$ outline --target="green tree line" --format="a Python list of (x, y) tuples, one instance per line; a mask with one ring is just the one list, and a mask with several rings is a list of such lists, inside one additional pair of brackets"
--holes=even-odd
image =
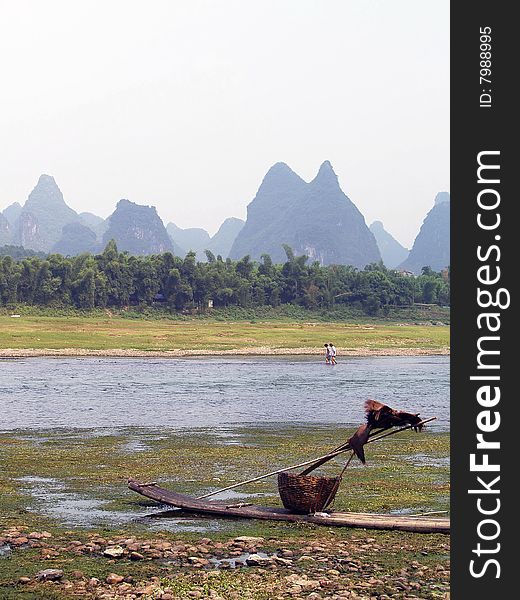
[(83, 309), (136, 305), (147, 306), (160, 302), (176, 311), (204, 309), (211, 304), (215, 307), (237, 306), (244, 307), (289, 304), (299, 305), (309, 309), (329, 308), (346, 304), (363, 308), (367, 314), (377, 314), (394, 306), (410, 306), (415, 303), (449, 304), (449, 270), (441, 274), (424, 267), (422, 275), (415, 277), (389, 270), (381, 264), (372, 264), (361, 270), (345, 265), (322, 266), (316, 262), (309, 264), (307, 256), (296, 256), (288, 246), (284, 246), (287, 257), (285, 264), (274, 264), (269, 255), (263, 255), (258, 263), (246, 256), (237, 261), (225, 260), (206, 250), (207, 262), (198, 262), (193, 251), (182, 258), (167, 252), (161, 255), (135, 256), (119, 251), (113, 239), (99, 255), (84, 254), (73, 257), (51, 254), (45, 257), (31, 256), (16, 260), (10, 256), (0, 257), (0, 305), (22, 304), (48, 306), (71, 306)]

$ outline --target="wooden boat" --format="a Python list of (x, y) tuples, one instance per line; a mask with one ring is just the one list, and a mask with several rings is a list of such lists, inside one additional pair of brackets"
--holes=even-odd
[(203, 499), (199, 499), (165, 489), (154, 483), (141, 483), (136, 480), (128, 479), (128, 487), (139, 494), (163, 504), (173, 506), (187, 512), (225, 517), (246, 518), (307, 523), (326, 526), (355, 527), (369, 529), (392, 530), (408, 531), (422, 533), (439, 533), (448, 534), (450, 530), (450, 518), (436, 518), (429, 516), (412, 516), (343, 512), (319, 513), (307, 515), (294, 513), (287, 509), (279, 507), (270, 507), (257, 505), (232, 503), (220, 501), (210, 501)]

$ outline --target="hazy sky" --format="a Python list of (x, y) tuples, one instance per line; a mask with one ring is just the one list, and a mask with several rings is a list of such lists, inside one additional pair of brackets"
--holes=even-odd
[(438, 190), (449, 190), (449, 0), (73, 0), (0, 0), (0, 53), (2, 60), (0, 115), (0, 210), (15, 200), (23, 203), (42, 172), (54, 175), (70, 207), (108, 216), (121, 198), (156, 206), (165, 223), (172, 221), (182, 227), (201, 226), (213, 233), (227, 216), (243, 217), (267, 169), (282, 160), (306, 180), (312, 179), (323, 160), (331, 160), (343, 189), (365, 216), (368, 224), (378, 218), (403, 244), (410, 245)]

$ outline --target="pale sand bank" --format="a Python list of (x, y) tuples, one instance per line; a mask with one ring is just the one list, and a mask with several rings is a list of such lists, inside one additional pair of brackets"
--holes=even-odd
[[(0, 358), (43, 357), (47, 356), (64, 357), (145, 357), (178, 357), (201, 356), (260, 356), (323, 355), (323, 348), (281, 348), (259, 347), (246, 347), (241, 349), (209, 350), (201, 349), (197, 350), (177, 349), (164, 351), (127, 349), (77, 349), (73, 348), (51, 349), (0, 349)], [(437, 348), (395, 348), (358, 348), (354, 349), (338, 348), (338, 355), (346, 357), (396, 356), (433, 356), (438, 355), (447, 356), (451, 353), (449, 347)]]

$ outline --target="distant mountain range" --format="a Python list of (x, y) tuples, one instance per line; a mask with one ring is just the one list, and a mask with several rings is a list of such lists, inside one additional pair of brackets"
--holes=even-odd
[(245, 222), (242, 220), (231, 216), (224, 221), (215, 235), (211, 238), (206, 230), (199, 228), (192, 228), (182, 229), (170, 222), (166, 228), (169, 235), (172, 240), (177, 247), (185, 249), (181, 252), (191, 251), (195, 251), (198, 260), (205, 261), (206, 259), (205, 251), (209, 250), (215, 257), (220, 256), (225, 259), (229, 256), (230, 250), (233, 243), (238, 234), (243, 227)]
[(233, 242), (244, 221), (234, 218), (227, 218), (213, 238), (203, 229), (181, 229), (171, 222), (166, 229), (154, 206), (139, 205), (125, 199), (119, 201), (114, 212), (106, 220), (90, 212), (77, 213), (67, 205), (60, 190), (53, 177), (42, 174), (23, 207), (18, 201), (10, 205), (0, 214), (0, 247), (9, 245), (46, 253), (53, 252), (65, 255), (75, 255), (86, 252), (94, 253), (101, 252), (108, 241), (114, 238), (119, 249), (135, 255), (145, 255), (170, 251), (182, 257), (190, 250), (196, 250), (198, 260), (206, 260), (205, 249), (226, 259)]
[(22, 211), (22, 207), (19, 202), (14, 202), (5, 209), (2, 214), (6, 218), (9, 223), (11, 227), (14, 227), (16, 222)]
[(231, 248), (230, 257), (237, 259), (245, 255), (257, 260), (264, 254), (269, 254), (274, 262), (284, 262), (286, 257), (283, 245), (287, 243), (297, 255), (307, 255), (310, 261), (317, 261), (321, 264), (348, 264), (362, 268), (367, 264), (381, 261), (381, 256), (374, 236), (369, 230), (361, 213), (341, 189), (330, 162), (325, 161), (321, 166), (316, 177), (308, 184), (284, 163), (277, 163), (267, 173), (255, 197), (247, 209), (247, 219)]
[(384, 227), (382, 221), (375, 221), (370, 225), (370, 229), (376, 240), (383, 262), (387, 268), (394, 269), (406, 259), (409, 253), (409, 250), (401, 245)]
[(290, 246), (296, 255), (305, 255), (321, 264), (349, 264), (359, 268), (382, 259), (386, 266), (420, 273), (423, 266), (431, 266), (435, 271), (449, 265), (449, 193), (438, 193), (434, 207), (428, 214), (410, 252), (392, 237), (379, 220), (367, 227), (363, 215), (341, 189), (331, 164), (325, 160), (313, 181), (307, 183), (284, 163), (276, 163), (266, 174), (255, 197), (247, 206), (247, 221), (232, 217), (225, 220), (215, 235), (211, 236), (202, 228), (181, 228), (171, 222), (165, 227), (155, 208), (137, 204), (125, 199), (119, 201), (114, 212), (106, 219), (89, 212), (78, 213), (68, 206), (53, 176), (42, 175), (24, 204), (14, 202), (0, 213), (0, 246), (11, 245), (45, 253), (54, 252), (69, 255), (100, 252), (109, 240), (114, 239), (119, 249), (135, 255), (146, 255), (169, 251), (182, 257), (190, 250), (196, 252), (197, 260), (206, 260), (206, 249), (216, 257), (239, 259), (246, 255), (257, 261), (264, 254), (269, 254), (274, 262), (286, 262), (284, 244)]
[(230, 217), (223, 222), (216, 234), (212, 237), (207, 249), (213, 253), (216, 257), (220, 255), (224, 259), (229, 256), (233, 243), (245, 224), (244, 220), (234, 217)]
[(12, 240), (11, 225), (8, 219), (3, 215), (5, 214), (0, 213), (0, 246), (10, 244), (11, 240)]
[(160, 254), (168, 251), (173, 252), (174, 248), (171, 240), (162, 221), (158, 215), (155, 207), (139, 205), (123, 198), (118, 203), (116, 209), (108, 219), (108, 226), (103, 236), (103, 247), (113, 238), (116, 242), (119, 250), (128, 252), (135, 255)]
[(194, 251), (197, 253), (197, 260), (205, 260), (204, 251), (208, 246), (211, 238), (208, 232), (201, 228), (191, 228), (183, 229), (171, 222), (166, 227), (169, 236), (178, 249), (182, 249), (181, 252)]
[(407, 258), (399, 265), (399, 269), (409, 271), (416, 274), (420, 274), (423, 267), (428, 266), (435, 271), (440, 271), (450, 266), (450, 196), (448, 192), (440, 192), (435, 199), (433, 208), (428, 212)]

